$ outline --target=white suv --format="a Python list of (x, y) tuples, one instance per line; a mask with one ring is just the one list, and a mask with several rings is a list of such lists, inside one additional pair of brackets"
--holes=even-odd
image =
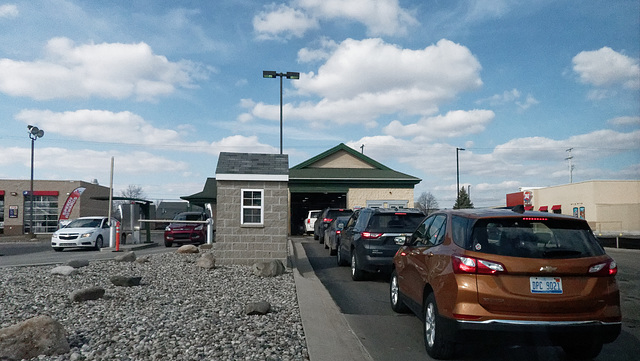
[(305, 232), (305, 233), (309, 235), (313, 233), (314, 231), (314, 226), (317, 218), (323, 210), (310, 210), (307, 217), (304, 222)]

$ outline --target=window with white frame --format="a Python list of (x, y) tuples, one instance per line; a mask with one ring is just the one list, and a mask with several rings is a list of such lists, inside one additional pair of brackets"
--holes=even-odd
[(260, 189), (242, 189), (241, 192), (242, 199), (241, 206), (241, 225), (259, 225), (263, 224), (263, 220), (264, 210), (263, 206), (264, 196), (264, 190)]

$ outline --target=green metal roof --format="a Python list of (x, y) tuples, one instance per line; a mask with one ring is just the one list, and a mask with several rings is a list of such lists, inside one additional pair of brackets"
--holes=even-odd
[(217, 189), (216, 178), (207, 178), (207, 179), (202, 191), (188, 196), (180, 196), (181, 199), (189, 201), (190, 203), (204, 207), (205, 203), (217, 203)]
[[(345, 192), (350, 188), (412, 188), (422, 179), (396, 171), (341, 143), (337, 146), (289, 169), (289, 188), (292, 193), (301, 192)], [(344, 151), (361, 161), (371, 166), (373, 168), (323, 168), (311, 167), (316, 163), (340, 151)]]

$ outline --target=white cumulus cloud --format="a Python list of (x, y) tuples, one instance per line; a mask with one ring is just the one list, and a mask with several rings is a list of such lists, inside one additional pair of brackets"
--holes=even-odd
[(573, 58), (573, 70), (579, 75), (581, 82), (601, 87), (622, 84), (625, 88), (636, 89), (640, 88), (640, 65), (638, 59), (633, 58), (620, 53), (608, 47), (604, 47), (595, 51), (582, 51)]

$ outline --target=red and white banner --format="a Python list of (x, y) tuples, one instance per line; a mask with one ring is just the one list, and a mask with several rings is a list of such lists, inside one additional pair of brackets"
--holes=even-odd
[(70, 193), (63, 207), (60, 215), (59, 220), (68, 220), (71, 212), (75, 204), (86, 188), (84, 187), (77, 187), (74, 191)]

